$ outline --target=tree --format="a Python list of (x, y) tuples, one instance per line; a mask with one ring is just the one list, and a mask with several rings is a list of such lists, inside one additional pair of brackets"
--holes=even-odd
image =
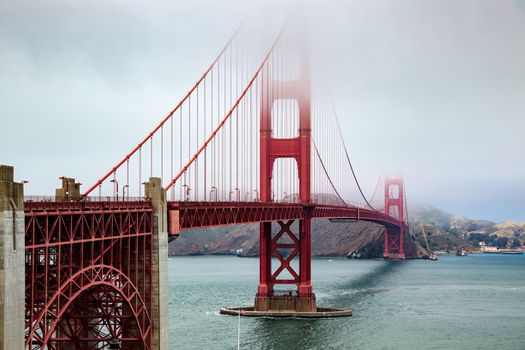
[(506, 247), (508, 242), (508, 238), (506, 237), (499, 237), (494, 241), (494, 245), (499, 248), (504, 248)]

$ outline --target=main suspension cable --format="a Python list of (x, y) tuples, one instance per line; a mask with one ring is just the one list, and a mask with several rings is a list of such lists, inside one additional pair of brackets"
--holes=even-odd
[(317, 147), (314, 139), (312, 137), (312, 143), (314, 147), (314, 149), (319, 160), (322, 168), (332, 188), (335, 192), (337, 196), (345, 206), (349, 206), (346, 202), (341, 196), (335, 186), (331, 178), (328, 173), (324, 163), (321, 157)]
[(244, 19), (219, 53), (205, 71), (187, 93), (179, 102), (162, 120), (138, 145), (119, 162), (107, 173), (101, 178), (91, 187), (81, 195), (81, 199), (83, 199), (89, 195), (92, 191), (103, 183), (109, 176), (113, 174), (138, 151), (140, 151), (145, 144), (152, 139), (155, 133), (164, 126), (164, 125), (169, 119), (174, 117), (176, 111), (179, 110), (184, 102), (189, 99), (192, 94), (204, 80), (223, 56), (245, 24), (246, 19)]
[(181, 168), (179, 172), (164, 188), (168, 191), (173, 186), (192, 164), (207, 147), (209, 143), (213, 141), (216, 136), (244, 99), (266, 65), (281, 37), (286, 27), (287, 22), (285, 22), (272, 45), (267, 53), (264, 57), (262, 62), (255, 72), (248, 84), (230, 109), (225, 115), (224, 117), (213, 131), (211, 135), (206, 139), (194, 155), (190, 159), (185, 166)]
[(343, 145), (346, 157), (354, 179), (357, 185), (359, 191), (362, 197), (366, 203), (372, 210), (377, 211), (382, 211), (372, 206), (364, 194), (356, 175), (351, 161), (349, 155), (342, 133), (340, 125), (333, 100), (332, 98), (331, 100), (331, 104), (338, 131), (341, 141)]

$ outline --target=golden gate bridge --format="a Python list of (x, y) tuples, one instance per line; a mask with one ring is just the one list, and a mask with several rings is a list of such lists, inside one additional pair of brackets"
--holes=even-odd
[[(291, 312), (297, 315), (319, 312), (311, 279), (311, 220), (323, 218), (369, 221), (384, 226), (384, 258), (404, 260), (404, 237), (408, 232), (404, 186), (401, 178), (387, 178), (384, 182), (384, 203), (374, 206), (364, 194), (358, 181), (347, 150), (333, 103), (317, 86), (311, 71), (306, 47), (283, 27), (266, 45), (252, 39), (245, 23), (236, 32), (185, 96), (126, 156), (83, 193), (74, 179), (62, 178), (63, 185), (54, 198), (23, 198), (23, 185), (13, 181), (13, 168), (2, 165), (0, 181), (0, 209), (5, 213), (0, 222), (4, 234), (12, 229), (12, 238), (3, 243), (13, 246), (4, 259), (10, 259), (13, 267), (5, 278), (20, 279), (8, 291), (15, 302), (23, 304), (23, 313), (13, 319), (13, 339), (25, 340), (25, 349), (167, 349), (167, 243), (188, 229), (251, 223), (260, 224), (260, 278), (256, 291), (253, 312), (272, 314)], [(279, 294), (279, 286), (287, 287), (287, 294)]]

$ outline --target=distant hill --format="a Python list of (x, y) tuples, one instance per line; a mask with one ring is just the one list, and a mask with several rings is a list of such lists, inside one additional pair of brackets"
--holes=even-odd
[[(383, 251), (383, 230), (381, 226), (366, 222), (341, 222), (333, 223), (328, 220), (314, 220), (312, 224), (312, 255), (318, 257), (352, 257), (369, 258), (382, 257)], [(251, 224), (202, 230), (183, 231), (177, 239), (169, 244), (169, 255), (231, 255), (238, 254), (242, 256), (259, 256), (259, 225)], [(407, 243), (406, 253), (407, 257), (417, 257), (424, 253), (423, 249), (406, 233), (405, 239)], [(298, 228), (293, 224), (292, 232), (297, 232)], [(276, 224), (273, 230), (277, 230)]]
[(423, 222), (429, 240), (429, 244), (433, 250), (454, 250), (461, 246), (473, 249), (479, 249), (479, 242), (484, 242), (489, 245), (495, 245), (501, 248), (505, 247), (510, 238), (514, 246), (519, 246), (525, 244), (525, 223), (521, 222), (511, 222), (495, 223), (491, 221), (471, 219), (464, 216), (453, 215), (431, 206), (419, 206), (411, 210), (411, 214), (410, 218), (413, 236), (420, 244), (424, 245), (424, 239), (418, 223)]

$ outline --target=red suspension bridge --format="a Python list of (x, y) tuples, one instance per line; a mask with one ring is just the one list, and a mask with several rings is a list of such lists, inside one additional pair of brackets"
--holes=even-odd
[[(22, 266), (24, 283), (11, 288), (14, 300), (21, 297), (24, 311), (11, 335), (25, 340), (25, 349), (167, 349), (167, 243), (185, 230), (225, 225), (256, 223), (260, 224), (260, 278), (255, 299), (255, 312), (289, 311), (313, 313), (317, 308), (311, 277), (311, 220), (320, 218), (362, 220), (384, 225), (384, 258), (404, 259), (404, 236), (407, 231), (404, 187), (401, 179), (384, 179), (384, 202), (378, 205), (364, 196), (352, 166), (333, 104), (316, 86), (305, 49), (283, 30), (264, 45), (264, 38), (254, 43), (245, 26), (239, 29), (185, 96), (137, 146), (83, 194), (73, 179), (63, 178), (63, 185), (52, 200), (23, 199), (23, 185), (13, 182), (13, 168), (3, 166), (0, 181), (1, 210), (9, 215), (1, 218), (2, 233), (13, 230), (13, 238), (3, 243), (12, 245), (13, 277)], [(288, 292), (286, 298), (279, 294), (281, 284)]]

